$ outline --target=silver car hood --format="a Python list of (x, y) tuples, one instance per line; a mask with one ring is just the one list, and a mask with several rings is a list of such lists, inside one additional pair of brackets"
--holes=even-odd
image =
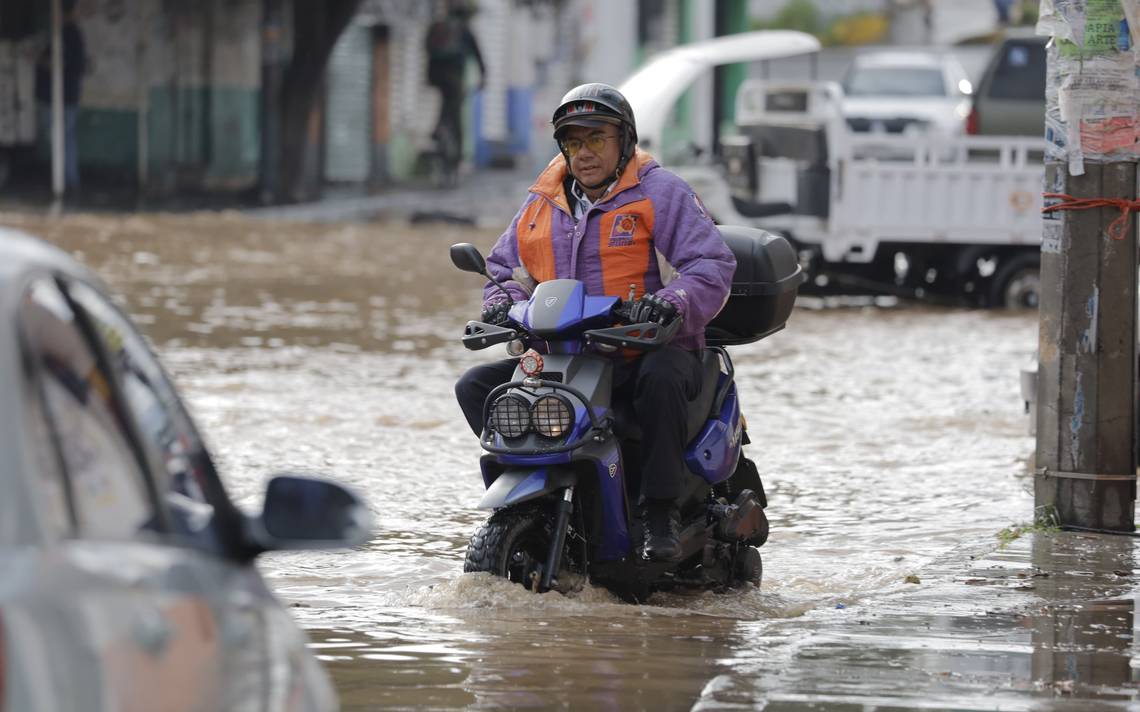
[(963, 124), (969, 110), (969, 99), (926, 97), (907, 98), (903, 97), (845, 97), (842, 102), (842, 112), (845, 117), (875, 119), (912, 118), (943, 127), (955, 127)]

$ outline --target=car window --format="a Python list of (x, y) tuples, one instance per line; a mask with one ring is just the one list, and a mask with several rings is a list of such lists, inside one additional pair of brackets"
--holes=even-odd
[(844, 93), (849, 96), (946, 96), (946, 89), (942, 72), (934, 67), (928, 69), (904, 67), (878, 67), (862, 68), (856, 67), (848, 74), (843, 83)]
[(37, 389), (51, 439), (67, 478), (66, 487), (76, 522), (76, 535), (98, 539), (131, 539), (154, 522), (156, 511), (145, 487), (144, 473), (132, 444), (128, 426), (112, 392), (112, 386), (71, 307), (54, 282), (43, 278), (30, 287), (22, 304), (21, 325), (27, 351), (36, 374)]
[(46, 405), (37, 384), (31, 374), (27, 374), (31, 388), (31, 396), (25, 422), (29, 430), (31, 441), (31, 455), (34, 460), (33, 468), (38, 480), (31, 485), (38, 488), (44, 502), (46, 523), (53, 536), (60, 538), (75, 536), (75, 524), (71, 501), (61, 460), (55, 440), (54, 432), (49, 428), (45, 411)]
[(212, 527), (214, 511), (207, 494), (216, 475), (200, 437), (165, 373), (142, 338), (117, 308), (92, 288), (81, 283), (69, 283), (66, 288), (77, 306), (86, 313), (108, 356), (140, 434), (158, 458), (162, 467), (156, 489), (168, 505), (176, 532), (203, 543), (212, 544)]
[(1038, 42), (1007, 42), (999, 50), (999, 55), (986, 96), (998, 99), (1030, 100), (1043, 101), (1045, 88), (1046, 72), (1046, 52), (1043, 44)]

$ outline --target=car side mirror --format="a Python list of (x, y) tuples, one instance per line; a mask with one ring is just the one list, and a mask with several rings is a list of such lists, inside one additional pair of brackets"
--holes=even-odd
[(366, 543), (372, 532), (372, 517), (365, 503), (348, 489), (336, 483), (305, 476), (282, 474), (272, 478), (267, 487), (262, 514), (247, 520), (247, 543), (256, 551), (348, 548)]
[(459, 243), (451, 246), (450, 251), (450, 256), (453, 263), (458, 269), (479, 274), (486, 274), (486, 264), (484, 258), (476, 247), (469, 243)]

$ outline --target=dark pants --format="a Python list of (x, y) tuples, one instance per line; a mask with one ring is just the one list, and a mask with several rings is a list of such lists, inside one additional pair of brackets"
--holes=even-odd
[(1010, 17), (1013, 0), (994, 0), (994, 4), (998, 15), (998, 20), (1000, 24), (1005, 25), (1010, 22)]
[[(692, 352), (669, 346), (649, 353), (634, 361), (617, 365), (614, 375), (614, 400), (621, 398), (632, 399), (635, 415), (642, 432), (641, 453), (642, 457), (641, 496), (652, 499), (676, 499), (683, 493), (686, 466), (684, 460), (687, 413), (689, 403), (698, 396), (701, 383), (700, 359)], [(517, 363), (513, 358), (472, 367), (460, 378), (455, 387), (457, 399), (471, 429), (478, 435), (483, 427), (483, 407), (487, 394), (495, 387), (509, 381)]]
[(462, 113), (465, 90), (463, 76), (461, 74), (455, 77), (449, 77), (437, 85), (441, 95), (441, 103), (438, 121), (433, 134), (438, 142), (445, 131), (450, 134), (452, 143), (450, 147), (452, 155), (444, 157), (453, 160), (461, 160), (463, 155), (463, 146)]

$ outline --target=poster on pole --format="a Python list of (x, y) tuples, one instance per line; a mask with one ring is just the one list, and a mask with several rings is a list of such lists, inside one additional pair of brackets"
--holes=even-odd
[(1140, 86), (1136, 31), (1140, 17), (1140, 0), (1042, 0), (1037, 33), (1050, 37), (1046, 92), (1046, 134), (1048, 159), (1067, 162), (1072, 175), (1083, 175), (1085, 160), (1104, 162), (1135, 161), (1140, 155)]

